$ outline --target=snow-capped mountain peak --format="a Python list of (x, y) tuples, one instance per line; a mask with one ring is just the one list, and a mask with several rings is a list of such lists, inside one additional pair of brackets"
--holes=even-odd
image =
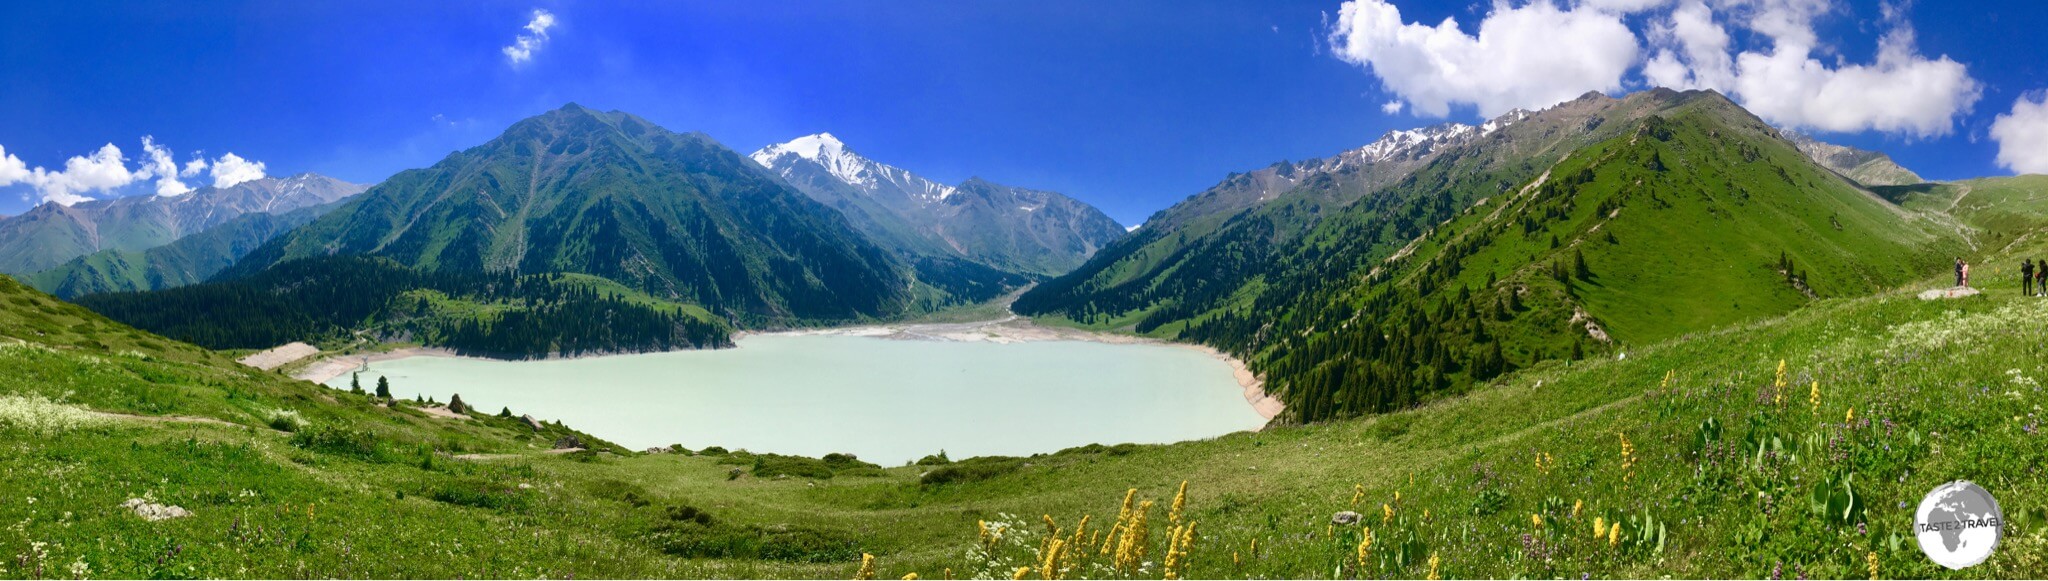
[(752, 160), (789, 178), (792, 165), (799, 163), (816, 164), (835, 179), (872, 195), (885, 189), (900, 190), (926, 203), (941, 200), (955, 193), (955, 188), (932, 182), (901, 169), (867, 159), (848, 149), (844, 143), (829, 133), (818, 133), (797, 138), (787, 142), (768, 146), (750, 155)]

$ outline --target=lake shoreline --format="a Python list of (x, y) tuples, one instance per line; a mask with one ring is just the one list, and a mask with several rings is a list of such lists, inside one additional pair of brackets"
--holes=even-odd
[[(1208, 346), (1173, 342), (1139, 336), (1042, 325), (1017, 314), (999, 319), (960, 323), (881, 323), (842, 327), (772, 331), (744, 331), (733, 333), (731, 338), (734, 343), (751, 336), (842, 336), (867, 337), (886, 340), (1012, 343), (1052, 341), (1078, 341), (1110, 344), (1153, 345), (1188, 349), (1202, 353), (1222, 362), (1230, 368), (1247, 404), (1266, 421), (1261, 430), (1284, 410), (1284, 404), (1264, 391), (1262, 380), (1240, 360)], [(295, 378), (323, 384), (373, 363), (417, 357), (439, 357), (496, 360), (462, 355), (448, 349), (431, 347), (408, 347), (385, 352), (363, 355), (331, 356), (320, 360), (293, 374)], [(573, 356), (552, 356), (535, 360), (584, 359), (645, 354), (641, 353), (599, 353)]]

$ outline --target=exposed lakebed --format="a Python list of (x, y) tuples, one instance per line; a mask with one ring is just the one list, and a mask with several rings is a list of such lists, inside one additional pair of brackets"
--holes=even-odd
[[(990, 323), (869, 328), (741, 336), (737, 348), (535, 361), (503, 361), (437, 356), (411, 357), (372, 362), (362, 374), (365, 386), (384, 375), (402, 398), (417, 393), (445, 401), (454, 394), (489, 414), (502, 407), (569, 425), (635, 449), (676, 444), (815, 456), (839, 451), (891, 466), (944, 450), (954, 458), (988, 455), (1027, 455), (1094, 443), (1162, 443), (1204, 438), (1261, 427), (1267, 420), (1251, 403), (1230, 362), (1200, 350), (1145, 342), (1077, 340), (1069, 333), (998, 320)], [(329, 380), (330, 385), (347, 386), (346, 374)]]

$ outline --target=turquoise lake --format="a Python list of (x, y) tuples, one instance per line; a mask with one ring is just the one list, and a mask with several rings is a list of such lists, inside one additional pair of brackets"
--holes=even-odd
[[(445, 403), (455, 393), (484, 413), (503, 408), (570, 426), (634, 449), (679, 444), (695, 450), (709, 446), (811, 456), (840, 452), (883, 465), (898, 465), (943, 450), (955, 459), (987, 455), (1029, 455), (1094, 443), (1163, 443), (1206, 438), (1261, 427), (1266, 421), (1247, 403), (1228, 363), (1199, 351), (1169, 346), (1078, 341), (996, 342), (897, 340), (857, 336), (772, 334), (740, 337), (737, 348), (541, 361), (500, 361), (446, 357), (416, 357), (372, 363), (361, 375), (366, 386), (385, 375), (397, 396), (427, 395)], [(344, 388), (350, 379), (344, 374), (329, 383)]]

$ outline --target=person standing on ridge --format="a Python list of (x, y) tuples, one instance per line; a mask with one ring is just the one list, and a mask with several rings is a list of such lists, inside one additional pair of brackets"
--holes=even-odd
[(1954, 267), (1955, 281), (1954, 287), (1962, 287), (1964, 283), (1964, 263), (1959, 257), (1955, 259)]
[(1966, 262), (1962, 262), (1961, 265), (1959, 286), (1965, 288), (1969, 288), (1969, 277), (1971, 268), (1970, 264)]
[(2048, 260), (2036, 260), (2035, 286), (2036, 296), (2048, 296)]
[(2022, 283), (2023, 291), (2022, 296), (2033, 296), (2033, 279), (2035, 275), (2035, 266), (2031, 259), (2025, 259), (2021, 265)]

